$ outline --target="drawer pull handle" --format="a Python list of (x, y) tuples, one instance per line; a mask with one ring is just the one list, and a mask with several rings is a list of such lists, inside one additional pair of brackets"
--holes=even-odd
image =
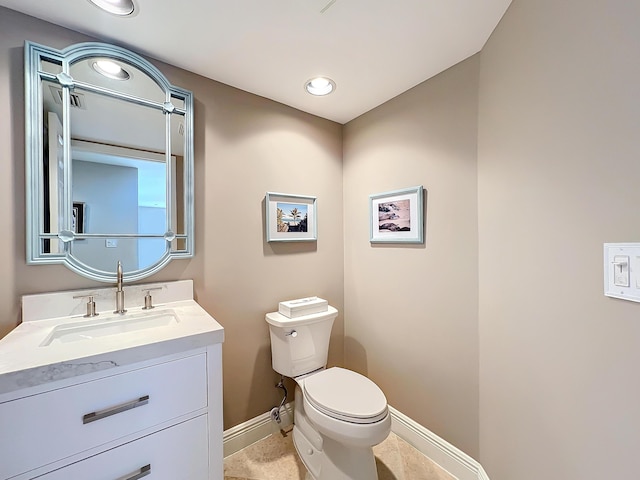
[(83, 424), (87, 424), (113, 415), (145, 405), (149, 403), (149, 395), (146, 395), (137, 399), (133, 401), (129, 402), (113, 407), (99, 411), (90, 413), (83, 416)]
[(129, 476), (130, 475), (123, 477), (117, 480), (137, 480), (151, 474), (151, 466), (152, 465), (148, 464)]

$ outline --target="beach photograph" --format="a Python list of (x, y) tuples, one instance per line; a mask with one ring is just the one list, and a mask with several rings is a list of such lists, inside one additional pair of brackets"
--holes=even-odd
[(293, 203), (277, 202), (276, 206), (277, 226), (277, 232), (308, 232), (308, 205), (304, 204)]
[(265, 214), (266, 226), (266, 242), (290, 242), (317, 241), (316, 204), (316, 197), (309, 196), (267, 192), (265, 199), (266, 210)]
[(411, 231), (411, 222), (410, 199), (378, 204), (378, 228), (379, 232), (386, 232), (391, 231), (395, 232), (402, 231)]

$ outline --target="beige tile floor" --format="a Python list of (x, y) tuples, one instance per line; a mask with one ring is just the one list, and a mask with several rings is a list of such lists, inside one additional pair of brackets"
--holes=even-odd
[[(306, 471), (293, 446), (291, 432), (285, 438), (277, 432), (268, 437), (226, 458), (224, 462), (224, 480), (304, 480)], [(403, 440), (392, 433), (386, 440), (374, 448), (379, 480), (456, 480), (451, 475)]]

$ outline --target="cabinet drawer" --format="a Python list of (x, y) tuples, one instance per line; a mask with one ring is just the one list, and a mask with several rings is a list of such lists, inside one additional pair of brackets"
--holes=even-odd
[(207, 406), (206, 355), (201, 354), (116, 375), (0, 404), (0, 450), (2, 457), (0, 464), (0, 479), (5, 479), (149, 428)]
[(207, 416), (203, 415), (193, 419), (79, 462), (36, 478), (40, 480), (68, 480), (72, 479), (115, 480), (151, 479), (156, 480), (208, 480), (208, 463)]

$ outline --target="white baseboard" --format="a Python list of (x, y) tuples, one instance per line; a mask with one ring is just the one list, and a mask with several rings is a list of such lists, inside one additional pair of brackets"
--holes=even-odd
[[(392, 432), (432, 460), (459, 480), (491, 480), (478, 462), (446, 441), (389, 405), (392, 421)], [(280, 430), (290, 427), (293, 423), (293, 403), (287, 403), (283, 408), (281, 414), (282, 424), (277, 424), (271, 420), (269, 412), (260, 415), (241, 424), (224, 431), (223, 437), (224, 455), (226, 457)]]
[(223, 436), (223, 444), (224, 458), (241, 450), (281, 429), (285, 429), (289, 427), (293, 424), (293, 402), (284, 405), (280, 413), (282, 423), (278, 424), (271, 419), (270, 412), (267, 412), (236, 426), (224, 431)]
[(399, 437), (435, 462), (441, 467), (460, 480), (490, 480), (480, 464), (475, 460), (454, 446), (400, 412), (389, 405), (392, 421), (392, 431)]

